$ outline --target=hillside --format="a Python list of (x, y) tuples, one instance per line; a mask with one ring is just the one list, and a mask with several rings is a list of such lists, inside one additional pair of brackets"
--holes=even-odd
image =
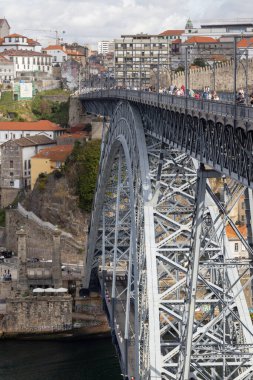
[(34, 188), (21, 202), (27, 210), (32, 211), (43, 220), (59, 226), (59, 228), (71, 233), (80, 241), (85, 241), (84, 231), (87, 230), (95, 188), (98, 169), (100, 150), (100, 140), (93, 140), (82, 145), (77, 143), (64, 168), (49, 175), (41, 175), (38, 179)]
[(2, 92), (0, 100), (0, 121), (8, 120), (21, 121), (34, 121), (43, 119), (47, 119), (63, 126), (67, 126), (68, 122), (69, 106), (69, 101), (68, 99), (69, 93), (63, 90), (57, 89), (59, 90), (52, 90), (40, 92), (31, 100), (13, 100), (13, 95), (12, 91)]

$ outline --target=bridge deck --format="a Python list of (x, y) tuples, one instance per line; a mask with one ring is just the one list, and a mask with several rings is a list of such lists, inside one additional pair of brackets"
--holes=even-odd
[(166, 109), (173, 107), (210, 115), (242, 120), (253, 122), (253, 107), (237, 104), (236, 106), (231, 102), (197, 99), (188, 97), (154, 93), (154, 92), (130, 90), (121, 90), (111, 89), (109, 90), (99, 90), (86, 93), (81, 93), (79, 96), (80, 99), (121, 99), (154, 106)]

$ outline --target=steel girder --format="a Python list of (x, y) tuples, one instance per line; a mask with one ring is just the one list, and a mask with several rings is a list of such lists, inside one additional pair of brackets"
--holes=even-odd
[[(251, 256), (251, 248), (228, 216), (244, 190), (243, 186), (231, 180), (224, 181), (226, 196), (222, 203), (212, 191), (207, 179), (218, 174), (202, 167), (188, 155), (188, 148), (174, 142), (168, 131), (168, 120), (172, 129), (176, 130), (179, 123), (192, 123), (187, 119), (153, 108), (153, 112), (124, 103), (119, 103), (113, 114), (110, 128), (105, 138), (90, 230), (85, 282), (88, 287), (91, 268), (95, 266), (100, 267), (102, 288), (109, 312), (112, 329), (120, 353), (122, 369), (125, 375), (137, 379), (216, 379), (248, 379), (253, 371), (252, 357), (253, 337), (252, 326), (244, 293), (251, 279), (251, 260), (237, 261), (231, 256), (229, 244), (225, 234), (225, 224), (230, 224)], [(91, 101), (87, 106), (90, 112), (104, 114), (98, 103), (95, 110)], [(185, 130), (186, 136), (182, 138), (188, 142), (189, 132)], [(193, 140), (191, 147), (202, 146)], [(219, 169), (223, 156), (217, 158)], [(195, 140), (200, 137), (195, 130)], [(200, 132), (203, 126), (198, 123)], [(107, 109), (114, 109), (112, 104)]]

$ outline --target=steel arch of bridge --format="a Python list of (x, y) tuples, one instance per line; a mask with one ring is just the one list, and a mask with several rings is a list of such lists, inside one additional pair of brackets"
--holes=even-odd
[[(111, 116), (110, 127), (103, 139), (100, 168), (90, 228), (85, 281), (88, 288), (92, 268), (98, 268), (100, 283), (125, 378), (146, 379), (175, 379), (179, 380), (198, 379), (250, 379), (253, 375), (252, 351), (253, 347), (253, 330), (245, 295), (246, 291), (251, 294), (252, 258), (251, 240), (246, 242), (230, 218), (231, 212), (245, 190), (243, 184), (251, 185), (250, 150), (251, 139), (246, 142), (242, 130), (238, 134), (240, 151), (238, 156), (235, 150), (238, 141), (230, 136), (228, 145), (223, 135), (227, 127), (217, 123), (182, 115), (153, 107), (126, 102), (89, 100), (85, 104), (87, 111), (98, 114), (107, 114)], [(249, 260), (235, 261), (231, 254), (224, 227), (229, 223), (249, 253)], [(210, 180), (218, 175), (213, 168), (232, 177), (224, 180), (224, 197), (221, 202), (211, 189)], [(247, 218), (251, 219), (251, 190), (247, 190)], [(233, 164), (228, 164), (228, 157), (233, 160)], [(240, 160), (236, 164), (236, 153)], [(207, 169), (206, 162), (212, 167)], [(228, 147), (231, 142), (234, 148)]]

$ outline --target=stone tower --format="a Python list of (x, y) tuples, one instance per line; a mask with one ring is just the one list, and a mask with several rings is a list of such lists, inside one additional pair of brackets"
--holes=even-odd
[(52, 272), (53, 284), (55, 288), (59, 288), (62, 287), (62, 280), (61, 261), (61, 249), (60, 245), (61, 241), (61, 231), (57, 228), (56, 228), (53, 233), (53, 246), (52, 265)]
[(17, 282), (17, 289), (22, 292), (26, 291), (28, 290), (28, 286), (27, 265), (27, 255), (26, 238), (27, 234), (22, 226), (16, 233), (18, 238), (18, 261)]

